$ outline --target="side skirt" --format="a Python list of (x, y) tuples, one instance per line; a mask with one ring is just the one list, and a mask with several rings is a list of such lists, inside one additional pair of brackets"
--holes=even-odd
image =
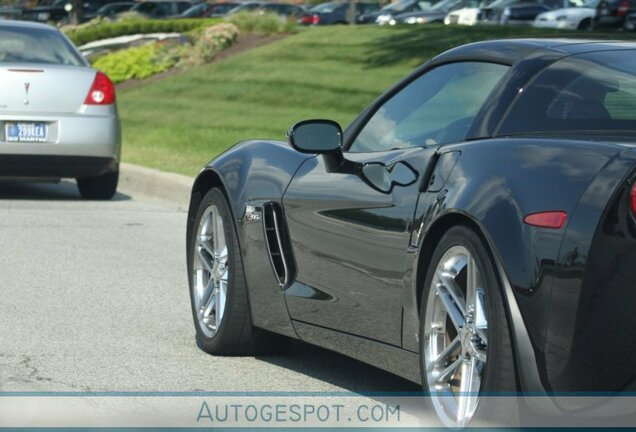
[(348, 356), (397, 375), (410, 381), (421, 384), (421, 377), (419, 361), (419, 354), (404, 350), (400, 348), (368, 339), (297, 321), (293, 321), (294, 328), (301, 340)]

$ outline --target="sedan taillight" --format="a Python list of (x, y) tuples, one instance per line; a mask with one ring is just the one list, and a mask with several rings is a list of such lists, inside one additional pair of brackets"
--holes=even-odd
[(115, 92), (115, 87), (111, 80), (102, 72), (97, 72), (93, 83), (84, 102), (87, 105), (109, 105), (114, 104), (116, 99)]

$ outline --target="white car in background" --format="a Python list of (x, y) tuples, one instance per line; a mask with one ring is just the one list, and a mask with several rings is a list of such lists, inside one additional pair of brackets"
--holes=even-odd
[(463, 25), (472, 26), (478, 23), (481, 10), (480, 8), (464, 8), (449, 13), (444, 20), (444, 24), (449, 25)]
[(600, 0), (590, 0), (578, 7), (574, 7), (558, 9), (542, 13), (538, 15), (533, 23), (534, 28), (578, 29), (587, 29), (591, 27), (592, 21), (596, 13), (596, 6)]

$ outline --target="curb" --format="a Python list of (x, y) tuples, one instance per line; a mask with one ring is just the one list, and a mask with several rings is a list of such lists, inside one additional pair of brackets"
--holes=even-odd
[(159, 170), (126, 163), (120, 163), (120, 169), (118, 189), (122, 192), (133, 195), (138, 194), (177, 204), (186, 210), (189, 206), (190, 196), (194, 178), (183, 175), (161, 171)]

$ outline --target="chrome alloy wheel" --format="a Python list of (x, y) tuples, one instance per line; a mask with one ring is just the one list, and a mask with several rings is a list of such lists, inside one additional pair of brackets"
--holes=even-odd
[(196, 237), (193, 264), (193, 272), (194, 300), (199, 326), (203, 333), (210, 338), (216, 335), (222, 322), (226, 304), (228, 285), (229, 266), (228, 257), (228, 250), (225, 235), (223, 220), (218, 208), (214, 205), (210, 205), (205, 210), (201, 218)]
[(446, 251), (437, 264), (429, 291), (426, 305), (424, 329), (423, 356), (427, 383), (433, 405), (440, 419), (448, 426), (466, 426), (474, 416), (479, 402), (479, 394), (487, 360), (488, 336), (487, 307), (481, 269), (469, 251), (464, 246), (453, 246)]

